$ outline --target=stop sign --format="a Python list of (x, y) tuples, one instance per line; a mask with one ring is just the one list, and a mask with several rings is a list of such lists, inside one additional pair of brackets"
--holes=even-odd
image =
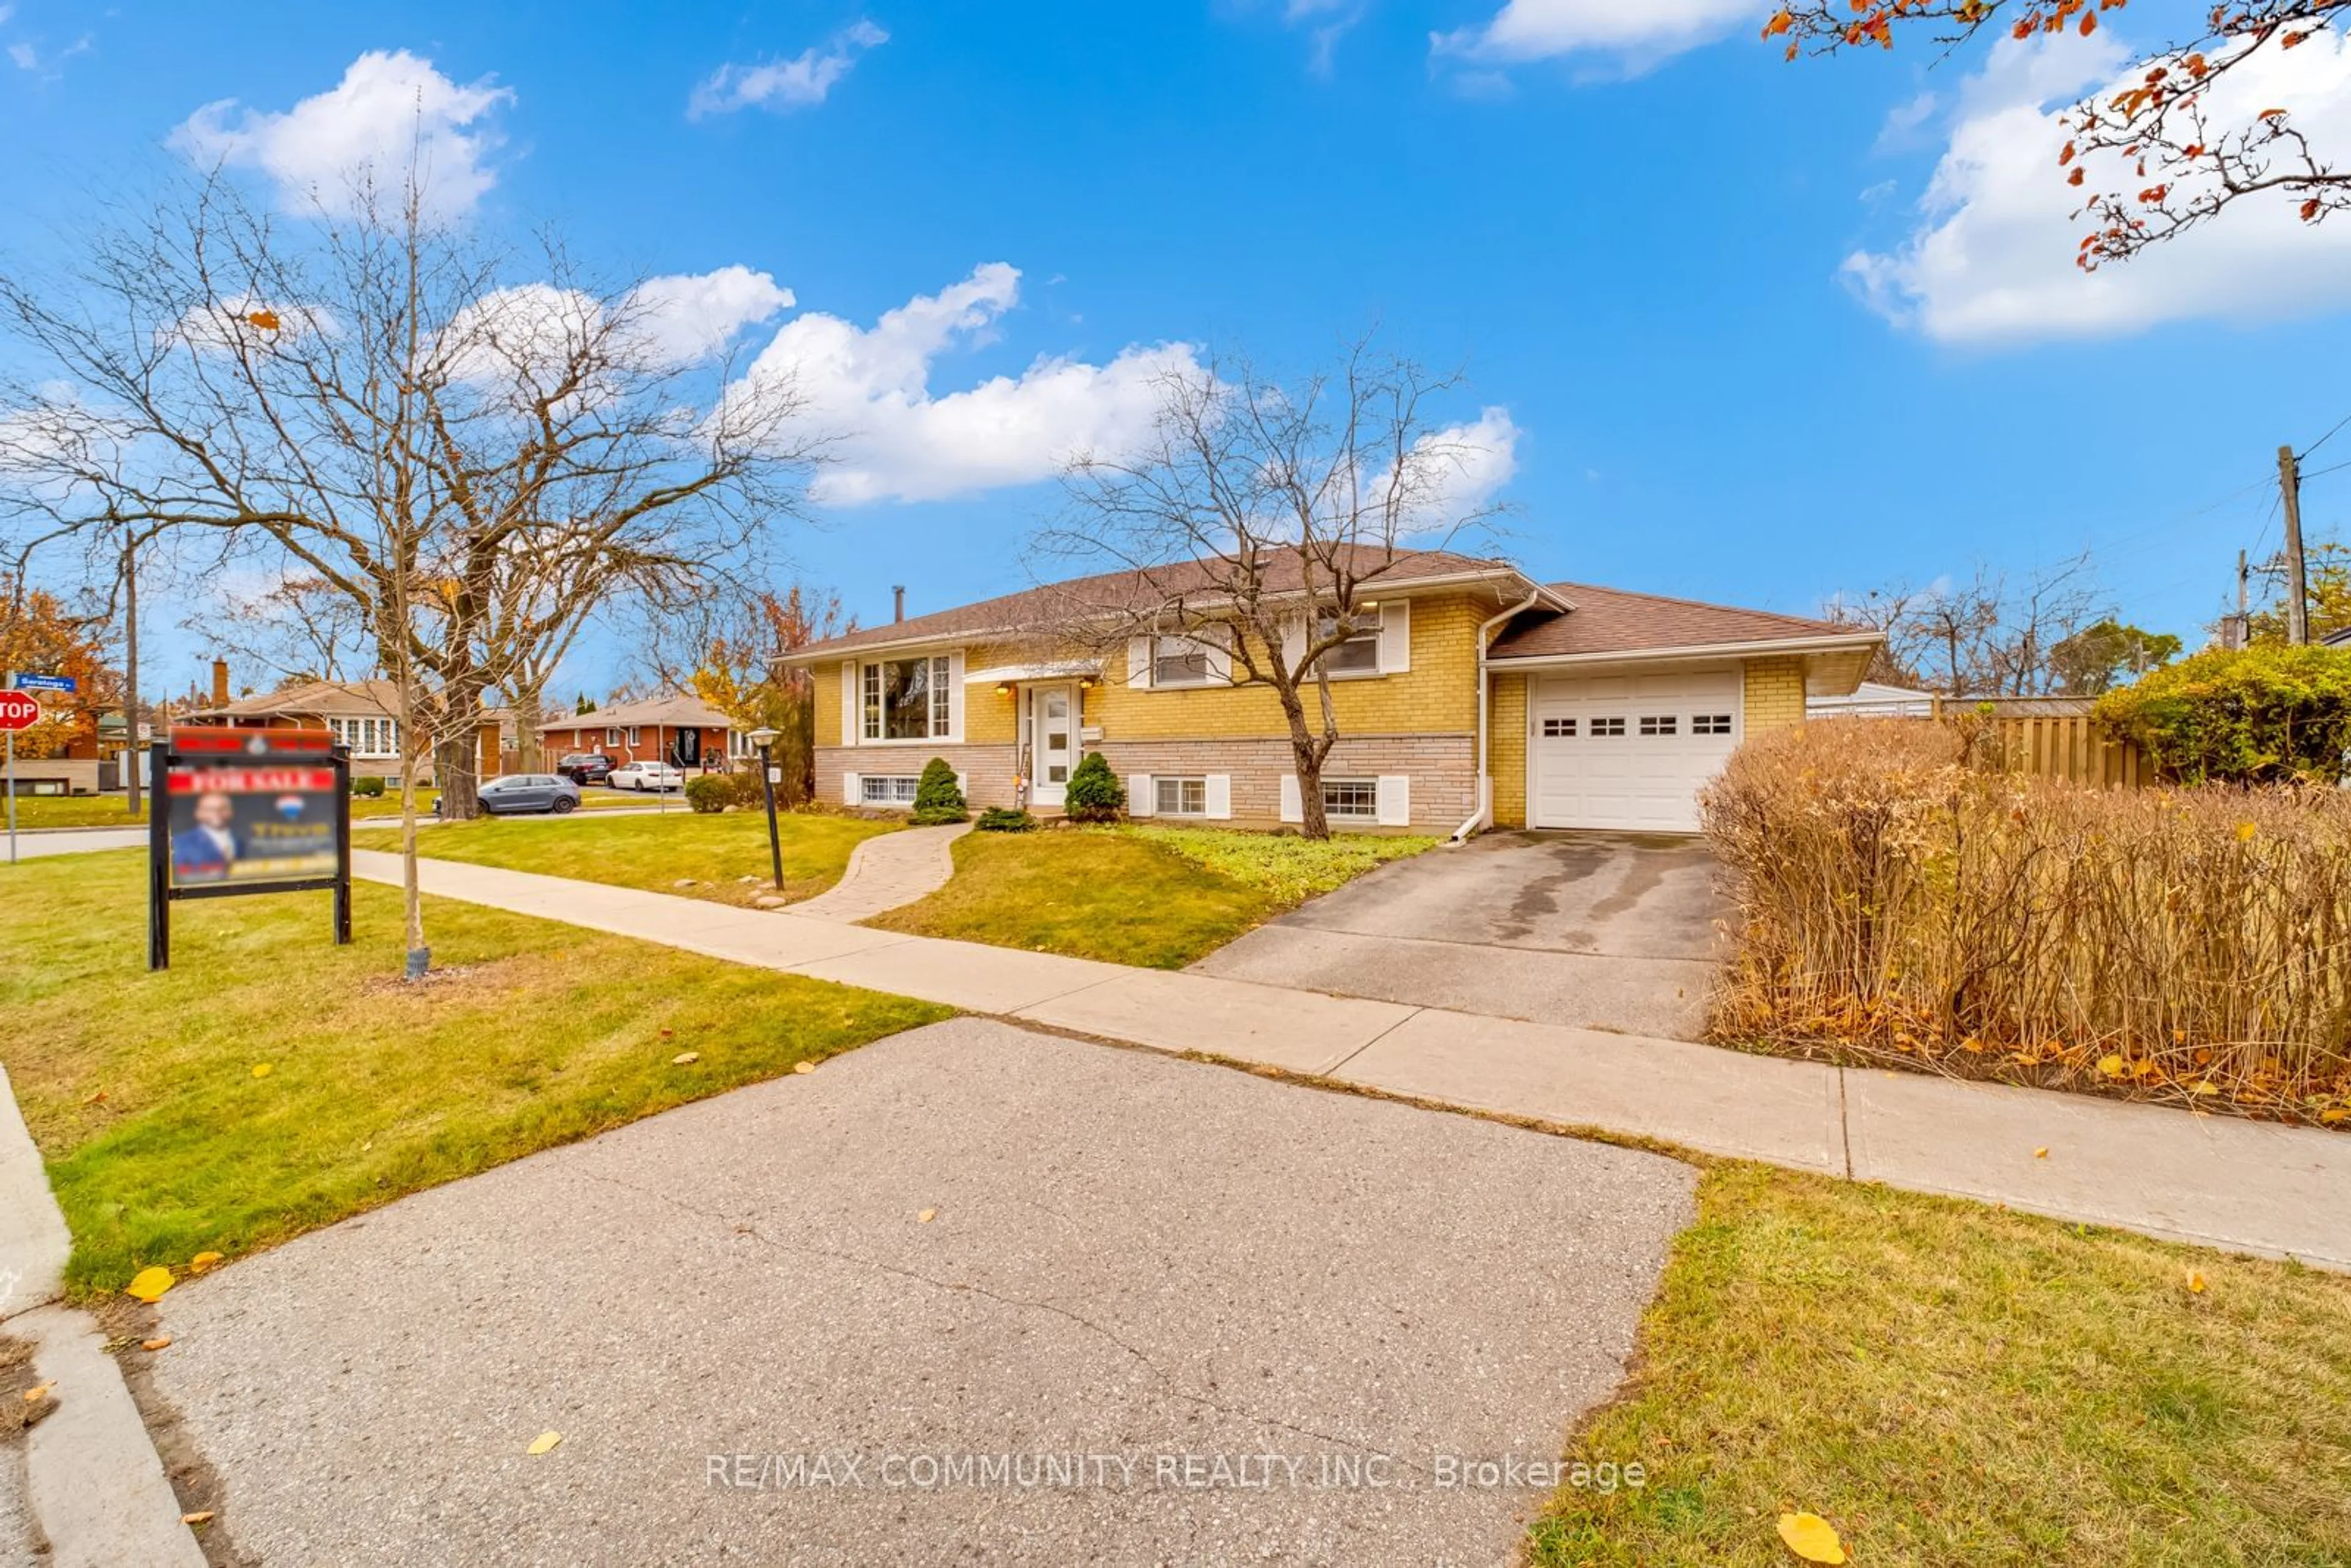
[(12, 690), (0, 690), (0, 731), (25, 730), (38, 722), (41, 716), (40, 706), (28, 693)]

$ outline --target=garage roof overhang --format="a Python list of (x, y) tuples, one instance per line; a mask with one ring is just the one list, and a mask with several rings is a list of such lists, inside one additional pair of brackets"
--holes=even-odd
[(1830, 695), (1848, 694), (1857, 685), (1882, 638), (1876, 632), (1857, 632), (1850, 636), (1797, 638), (1489, 659), (1488, 667), (1494, 672), (1564, 672), (1632, 664), (1684, 664), (1770, 658), (1799, 657), (1804, 661), (1808, 695)]

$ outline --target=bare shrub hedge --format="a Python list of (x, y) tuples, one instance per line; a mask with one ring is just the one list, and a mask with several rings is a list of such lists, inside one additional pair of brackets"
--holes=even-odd
[(2351, 1119), (2351, 793), (2292, 786), (2112, 792), (1970, 768), (1965, 734), (1925, 721), (1835, 720), (1758, 738), (1742, 748), (1703, 800), (1704, 827), (1735, 879), (1740, 942), (1713, 1012), (1717, 1039), (1806, 1049), (1825, 1046), (2047, 1086), (2119, 1088), (2339, 1123)]

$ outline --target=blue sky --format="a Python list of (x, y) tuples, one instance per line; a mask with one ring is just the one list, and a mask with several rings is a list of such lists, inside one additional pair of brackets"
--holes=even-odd
[[(1590, 0), (1170, 0), (1142, 5), (698, 5), (116, 6), (0, 0), (0, 253), (38, 261), (98, 197), (150, 189), (192, 145), (227, 156), (260, 182), (298, 178), (330, 135), (371, 135), (360, 70), (446, 108), (438, 166), (471, 170), (470, 223), (559, 226), (579, 252), (621, 272), (764, 274), (794, 302), (742, 326), (747, 350), (785, 331), (866, 357), (844, 395), (871, 416), (872, 439), (789, 549), (800, 575), (875, 620), (900, 581), (919, 611), (1023, 585), (1019, 545), (1058, 495), (1044, 482), (1056, 444), (1126, 429), (1150, 356), (1196, 344), (1304, 367), (1376, 320), (1391, 344), (1468, 377), (1454, 417), (1499, 431), (1510, 551), (1540, 574), (1803, 612), (1837, 591), (2039, 564), (2090, 546), (2126, 615), (2189, 633), (2220, 607), (2239, 547), (2274, 547), (2274, 447), (2311, 443), (2347, 413), (2351, 225), (2313, 231), (2253, 213), (2119, 277), (2074, 275), (2064, 193), (2045, 169), (2046, 112), (2126, 64), (2109, 43), (1973, 52), (1933, 69), (1924, 50), (1790, 67), (1754, 37), (1761, 8), (1734, 0), (1613, 6)], [(948, 292), (954, 324), (926, 334), (875, 331), (886, 313)], [(2340, 70), (2280, 89), (2314, 120), (2347, 113)], [(2323, 536), (2351, 500), (2351, 473), (2311, 481), (2307, 520)], [(2163, 40), (2161, 5), (2128, 11), (2126, 44)], [(610, 675), (590, 654), (572, 676), (592, 688)]]

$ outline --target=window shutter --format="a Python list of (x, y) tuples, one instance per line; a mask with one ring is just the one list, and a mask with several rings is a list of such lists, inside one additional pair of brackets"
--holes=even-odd
[(862, 776), (854, 772), (844, 773), (843, 787), (843, 804), (856, 806), (862, 799)]
[(967, 804), (969, 800), (968, 788), (968, 773), (958, 769), (955, 775), (957, 791), (963, 795)]
[(965, 689), (966, 658), (964, 651), (957, 649), (949, 653), (950, 710), (950, 739), (960, 742), (965, 736)]
[(1283, 774), (1280, 781), (1280, 820), (1286, 823), (1299, 823), (1304, 821), (1300, 781), (1295, 774)]
[(1148, 689), (1151, 684), (1154, 639), (1146, 635), (1129, 638), (1127, 682), (1130, 686), (1138, 689)]
[(1205, 815), (1211, 820), (1228, 820), (1232, 817), (1231, 803), (1230, 776), (1210, 774), (1205, 778)]
[(1211, 683), (1229, 684), (1232, 678), (1232, 662), (1231, 652), (1234, 629), (1230, 624), (1221, 623), (1202, 628), (1196, 639), (1207, 651), (1207, 666)]
[(1381, 607), (1382, 622), (1379, 650), (1380, 671), (1383, 674), (1406, 673), (1410, 668), (1410, 607), (1408, 600), (1384, 601)]
[(1375, 784), (1375, 820), (1381, 826), (1407, 826), (1411, 823), (1408, 776), (1379, 776)]
[(1128, 814), (1132, 817), (1149, 817), (1155, 814), (1155, 793), (1154, 777), (1146, 775), (1133, 775), (1127, 779), (1128, 800)]
[(841, 746), (852, 747), (858, 744), (862, 728), (862, 706), (858, 678), (859, 667), (856, 660), (843, 662), (841, 668)]

